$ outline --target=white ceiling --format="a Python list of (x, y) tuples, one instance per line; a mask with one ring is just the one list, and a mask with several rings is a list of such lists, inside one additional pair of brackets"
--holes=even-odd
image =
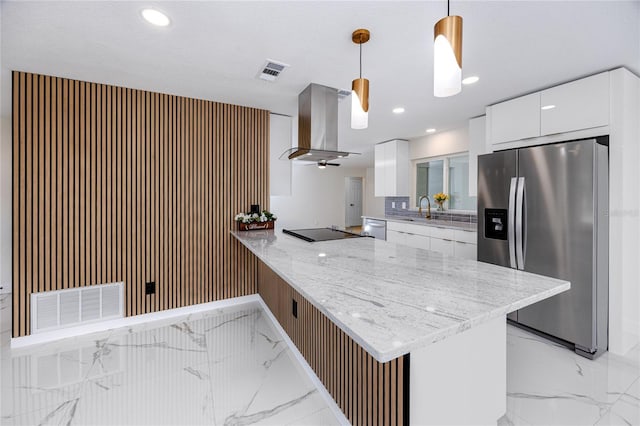
[[(373, 144), (387, 139), (421, 137), (428, 126), (443, 130), (465, 125), (468, 118), (484, 114), (485, 105), (622, 65), (640, 74), (640, 1), (451, 1), (451, 13), (464, 16), (463, 76), (479, 75), (480, 81), (452, 98), (435, 98), (432, 93), (432, 52), (433, 24), (446, 14), (446, 1), (281, 2), (277, 1), (245, 2), (156, 2), (113, 1), (56, 2), (9, 1), (2, 4), (2, 67), (251, 106), (296, 116), (298, 94), (311, 82), (348, 89), (358, 73), (358, 47), (350, 41), (352, 30), (362, 27), (371, 30), (371, 40), (363, 48), (363, 76), (371, 80), (369, 129), (357, 131), (349, 128), (349, 101), (340, 103), (339, 149), (371, 153)], [(291, 64), (275, 84), (255, 78), (266, 57)], [(166, 28), (155, 28), (141, 19), (140, 10), (151, 5), (167, 13), (173, 22)], [(371, 162), (371, 155), (345, 160), (344, 165), (362, 165)], [(397, 105), (407, 108), (403, 115), (395, 115), (390, 110)]]

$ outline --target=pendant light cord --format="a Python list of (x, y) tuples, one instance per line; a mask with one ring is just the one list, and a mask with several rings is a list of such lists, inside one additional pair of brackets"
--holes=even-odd
[(362, 77), (362, 43), (359, 44), (360, 50), (360, 80)]
[(447, 0), (447, 16), (450, 16), (450, 5), (449, 0)]

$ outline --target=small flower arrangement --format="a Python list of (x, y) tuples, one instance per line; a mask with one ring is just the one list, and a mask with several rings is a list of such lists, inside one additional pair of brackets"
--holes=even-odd
[(273, 224), (277, 217), (276, 215), (264, 209), (261, 213), (239, 213), (235, 216), (234, 220), (238, 222), (240, 230), (269, 229), (273, 229)]
[(440, 204), (440, 203), (444, 203), (445, 201), (449, 199), (449, 195), (446, 194), (441, 192), (442, 193), (436, 193), (433, 197), (436, 202)]
[(443, 206), (444, 202), (448, 200), (450, 198), (449, 195), (441, 192), (433, 195), (434, 202), (435, 201), (438, 205), (438, 210), (442, 211), (443, 210), (444, 210)]
[(240, 213), (235, 216), (235, 221), (245, 223), (257, 223), (261, 222), (274, 221), (277, 219), (276, 215), (269, 212), (270, 211), (263, 210), (260, 214), (256, 213)]

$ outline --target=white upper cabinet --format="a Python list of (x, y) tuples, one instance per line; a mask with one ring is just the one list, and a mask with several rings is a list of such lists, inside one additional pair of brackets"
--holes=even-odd
[(609, 125), (609, 106), (610, 100), (609, 91), (609, 72), (599, 74), (548, 89), (541, 92), (541, 135), (547, 135), (572, 131)]
[(536, 137), (540, 136), (540, 93), (535, 93), (487, 107), (486, 111), (487, 123), (487, 135), (492, 145), (496, 144), (530, 138)]
[(402, 140), (393, 140), (375, 146), (375, 196), (409, 196), (409, 148), (408, 141)]
[(566, 133), (571, 133), (571, 137), (576, 138), (591, 136), (610, 124), (610, 71), (588, 77), (487, 107), (486, 112), (486, 134), (487, 142), (491, 150), (514, 148), (532, 145), (557, 142)]
[(374, 186), (375, 184), (374, 192), (376, 197), (386, 196), (385, 195), (386, 190), (385, 186), (386, 176), (385, 157), (386, 159), (385, 151), (385, 147), (382, 143), (375, 146), (374, 150)]
[(488, 152), (486, 145), (486, 116), (481, 116), (469, 120), (469, 172), (468, 176), (469, 184), (468, 196), (477, 196), (477, 176), (478, 156)]

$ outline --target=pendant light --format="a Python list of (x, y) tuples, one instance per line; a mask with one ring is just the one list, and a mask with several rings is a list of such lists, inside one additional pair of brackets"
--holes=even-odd
[(353, 80), (352, 85), (352, 99), (351, 122), (351, 127), (354, 129), (365, 129), (368, 127), (369, 91), (369, 80), (362, 78), (362, 44), (366, 43), (370, 38), (370, 32), (366, 29), (356, 29), (352, 35), (352, 41), (360, 46), (360, 71), (359, 78)]
[(449, 16), (449, 0), (447, 0), (447, 17), (441, 19), (434, 25), (434, 96), (439, 97), (446, 97), (458, 94), (461, 90), (462, 62), (462, 34), (463, 22), (461, 16)]

